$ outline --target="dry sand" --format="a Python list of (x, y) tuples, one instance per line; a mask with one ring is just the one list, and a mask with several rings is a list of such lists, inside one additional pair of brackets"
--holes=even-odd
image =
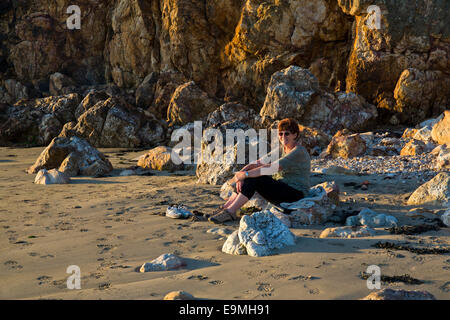
[[(100, 149), (109, 156), (115, 168), (112, 177), (97, 178), (77, 177), (69, 185), (33, 185), (35, 175), (27, 175), (24, 170), (32, 164), (44, 148), (0, 148), (0, 299), (162, 299), (166, 293), (175, 290), (184, 290), (199, 298), (210, 299), (359, 299), (371, 293), (359, 275), (373, 264), (380, 266), (382, 274), (391, 276), (407, 274), (426, 283), (418, 285), (400, 283), (382, 284), (382, 288), (387, 287), (429, 291), (438, 299), (450, 299), (450, 254), (438, 255), (415, 254), (407, 251), (390, 251), (370, 246), (380, 240), (401, 241), (411, 246), (430, 246), (449, 247), (450, 241), (448, 228), (412, 236), (392, 235), (382, 229), (379, 236), (354, 239), (318, 239), (319, 234), (326, 226), (305, 227), (291, 230), (298, 237), (296, 245), (279, 251), (276, 255), (259, 258), (224, 254), (220, 251), (225, 239), (205, 231), (215, 226), (208, 222), (172, 219), (159, 215), (172, 203), (184, 203), (192, 209), (209, 212), (224, 201), (218, 197), (220, 186), (197, 184), (194, 173), (180, 175), (156, 172), (154, 176), (119, 176), (120, 170), (136, 164), (132, 159), (144, 152), (122, 152), (118, 149)], [(404, 216), (410, 208), (404, 205), (405, 199), (421, 183), (412, 179), (403, 184), (396, 180), (386, 180), (375, 176), (313, 176), (314, 184), (333, 179), (339, 183), (345, 206), (356, 209), (363, 206), (394, 215), (400, 220), (400, 224), (418, 222)], [(145, 262), (149, 262), (163, 253), (175, 253), (187, 261), (186, 268), (173, 271), (140, 273), (135, 270)], [(72, 264), (81, 268), (81, 290), (70, 290), (66, 288), (67, 268)], [(372, 183), (367, 191), (343, 187), (343, 182), (368, 180)], [(238, 223), (228, 223), (227, 228), (237, 229)]]

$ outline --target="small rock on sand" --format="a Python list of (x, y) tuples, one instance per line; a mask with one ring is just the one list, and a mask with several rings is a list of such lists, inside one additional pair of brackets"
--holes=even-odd
[(372, 227), (394, 227), (398, 225), (398, 220), (394, 217), (389, 215), (381, 214), (367, 208), (363, 208), (359, 213), (359, 214), (355, 216), (351, 216), (347, 218), (346, 223), (347, 226), (359, 226), (359, 225)]
[(322, 238), (350, 238), (363, 237), (372, 236), (376, 234), (376, 231), (371, 228), (365, 226), (360, 228), (357, 227), (345, 226), (346, 227), (327, 228), (323, 230), (319, 237)]
[(178, 257), (175, 255), (168, 253), (162, 255), (148, 263), (144, 263), (141, 267), (140, 270), (141, 273), (145, 272), (156, 271), (164, 271), (177, 269), (182, 267), (186, 265), (183, 260), (182, 260)]
[(173, 291), (167, 294), (166, 294), (163, 300), (195, 300), (194, 296), (184, 291)]
[(45, 169), (41, 169), (37, 174), (34, 181), (35, 184), (41, 184), (45, 185), (52, 184), (66, 184), (70, 183), (70, 178), (66, 174), (55, 169), (52, 169), (48, 171)]

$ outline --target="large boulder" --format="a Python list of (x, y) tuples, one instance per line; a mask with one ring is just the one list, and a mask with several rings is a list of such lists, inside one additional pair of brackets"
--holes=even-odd
[(220, 105), (218, 100), (210, 97), (196, 85), (194, 81), (178, 86), (173, 94), (168, 107), (167, 114), (167, 120), (173, 125), (177, 124), (182, 125), (186, 124), (195, 120), (202, 120), (210, 113), (217, 109)]
[(425, 183), (415, 190), (409, 198), (407, 202), (408, 206), (409, 205), (433, 204), (438, 205), (450, 202), (450, 174), (444, 171), (439, 173), (433, 178), (429, 181)]
[[(139, 158), (137, 165), (145, 169), (149, 169), (163, 171), (170, 171), (181, 170), (184, 168), (184, 164), (182, 163), (180, 158), (173, 152), (172, 148), (163, 146), (159, 146), (150, 150)], [(177, 157), (174, 161), (174, 156)]]
[[(241, 218), (240, 224), (238, 232), (231, 235), (229, 237), (222, 248), (222, 252), (233, 254), (246, 254), (256, 257), (265, 256), (273, 254), (274, 250), (282, 248), (286, 246), (290, 246), (295, 244), (295, 236), (286, 225), (285, 225), (269, 211), (254, 212), (251, 216), (246, 215)], [(239, 238), (239, 243), (236, 242)]]
[(394, 111), (401, 113), (400, 118), (405, 122), (414, 122), (426, 119), (430, 114), (438, 112), (447, 106), (450, 101), (448, 95), (450, 88), (450, 78), (440, 71), (421, 71), (415, 68), (408, 68), (401, 73), (394, 90), (394, 96), (395, 102)]
[(443, 144), (450, 145), (450, 110), (446, 110), (442, 119), (435, 124), (434, 125), (432, 129), (431, 134), (432, 139), (438, 143), (439, 144)]
[(79, 94), (69, 94), (64, 96), (53, 96), (45, 98), (26, 100), (21, 100), (13, 106), (8, 107), (5, 113), (5, 121), (0, 124), (0, 138), (5, 141), (15, 144), (27, 144), (33, 146), (38, 146), (47, 145), (52, 139), (58, 135), (66, 122), (75, 120), (74, 113), (80, 101)]
[(331, 156), (332, 158), (336, 158), (341, 157), (345, 159), (351, 158), (364, 155), (366, 151), (367, 147), (365, 140), (358, 133), (352, 134), (344, 130), (339, 131), (334, 135), (323, 156)]
[(397, 1), (369, 0), (354, 1), (337, 0), (343, 12), (354, 17), (354, 28), (346, 77), (346, 90), (358, 93), (370, 101), (378, 104), (378, 108), (400, 113), (398, 119), (404, 122), (416, 123), (433, 114), (439, 114), (448, 106), (449, 88), (448, 62), (450, 30), (448, 24), (434, 22), (446, 20), (448, 10), (448, 3), (439, 1), (431, 2), (424, 0), (405, 2), (401, 5)]
[[(262, 144), (266, 142), (260, 142), (257, 135), (257, 132), (241, 122), (236, 121), (225, 123), (217, 127), (212, 127), (207, 129), (218, 129), (213, 132), (212, 130), (210, 136), (204, 133), (201, 143), (201, 148), (196, 169), (196, 174), (199, 183), (222, 184), (227, 180), (233, 177), (235, 171), (239, 171), (245, 164), (258, 159), (262, 149)], [(227, 129), (231, 130), (236, 134), (244, 138), (226, 142)], [(223, 148), (217, 147), (223, 141)], [(270, 152), (267, 145), (265, 150)], [(251, 155), (255, 159), (250, 159)]]
[(67, 138), (63, 137), (58, 137), (53, 139), (51, 143), (44, 149), (36, 161), (27, 171), (29, 174), (36, 173), (43, 168), (48, 170), (58, 168), (57, 170), (65, 173), (70, 176), (82, 175), (89, 176), (101, 176), (113, 170), (112, 166), (109, 160), (100, 152), (91, 146), (86, 140), (76, 137)]
[(209, 114), (208, 115), (206, 121), (206, 127), (214, 127), (219, 126), (224, 123), (238, 121), (243, 123), (247, 125), (252, 128), (257, 128), (261, 121), (259, 116), (252, 108), (243, 105), (237, 102), (228, 102), (223, 104), (218, 108)]
[[(59, 135), (63, 137), (77, 136), (86, 139), (95, 147), (135, 147), (156, 145), (165, 139), (164, 128), (160, 122), (153, 117), (150, 113), (138, 108), (134, 108), (130, 105), (122, 97), (111, 97), (106, 100), (100, 100), (94, 106), (88, 107), (88, 101), (84, 101), (86, 104), (76, 110), (87, 108), (85, 112), (79, 116), (76, 123), (67, 123)], [(102, 97), (91, 97), (95, 101)]]
[(354, 93), (348, 93), (344, 92), (332, 93), (326, 91), (320, 88), (318, 81), (310, 71), (296, 66), (292, 66), (273, 74), (267, 88), (267, 92), (266, 99), (262, 108), (260, 114), (264, 123), (289, 117), (296, 119), (300, 123), (307, 126), (320, 129), (329, 134), (332, 134), (344, 128), (357, 131), (361, 130), (369, 126), (377, 116), (377, 111), (375, 106), (368, 104), (365, 99)]
[[(327, 191), (320, 184), (311, 188), (310, 191), (306, 197), (298, 201), (291, 203), (281, 203), (280, 206), (291, 211), (288, 216), (291, 223), (291, 227), (295, 228), (307, 225), (322, 224), (328, 221), (334, 213), (336, 206), (333, 202), (327, 195)], [(275, 207), (271, 210), (277, 210)]]

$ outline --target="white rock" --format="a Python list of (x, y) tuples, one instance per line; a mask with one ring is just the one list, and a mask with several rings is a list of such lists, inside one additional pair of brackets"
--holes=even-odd
[(255, 212), (250, 216), (246, 215), (241, 218), (238, 234), (240, 242), (245, 246), (248, 255), (257, 257), (271, 255), (274, 249), (279, 249), (285, 246), (295, 245), (295, 236), (284, 224), (269, 211), (265, 210), (266, 211)]
[(160, 271), (164, 271), (177, 269), (182, 267), (186, 265), (185, 264), (180, 258), (175, 255), (168, 253), (166, 253), (151, 261), (152, 262), (145, 263), (141, 266), (140, 271), (141, 272)]
[(45, 169), (41, 169), (37, 174), (34, 181), (35, 184), (41, 184), (45, 185), (52, 184), (66, 184), (70, 183), (70, 178), (66, 174), (55, 169), (48, 170), (48, 171)]
[(229, 236), (225, 242), (222, 247), (222, 252), (235, 255), (243, 255), (247, 254), (246, 248), (245, 247), (240, 241), (238, 233), (238, 229)]
[(371, 228), (364, 226), (365, 227), (360, 227), (344, 226), (346, 227), (327, 228), (323, 231), (322, 232), (319, 237), (322, 238), (328, 238), (332, 237), (343, 238), (350, 238), (363, 237), (372, 236), (376, 234), (376, 231)]
[(166, 216), (175, 219), (184, 219), (188, 218), (193, 215), (191, 212), (186, 209), (187, 208), (181, 205), (177, 205), (179, 206), (172, 206), (174, 207), (169, 206), (166, 211)]
[(279, 220), (289, 228), (291, 227), (291, 222), (289, 218), (289, 215), (283, 213), (275, 207), (271, 206), (269, 209)]
[(347, 218), (346, 223), (347, 226), (366, 226), (374, 228), (375, 227), (394, 227), (398, 225), (398, 221), (395, 217), (386, 215), (384, 214), (380, 214), (374, 211), (367, 208), (363, 208), (357, 216), (351, 216)]

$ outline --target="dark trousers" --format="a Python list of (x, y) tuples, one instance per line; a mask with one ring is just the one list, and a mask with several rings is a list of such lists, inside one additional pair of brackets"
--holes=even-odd
[(295, 189), (290, 186), (284, 182), (278, 181), (269, 176), (263, 175), (265, 176), (261, 176), (253, 178), (247, 178), (243, 180), (243, 184), (240, 192), (249, 199), (251, 199), (256, 191), (265, 199), (269, 202), (277, 206), (281, 203), (286, 202), (294, 202), (304, 198), (303, 192)]

